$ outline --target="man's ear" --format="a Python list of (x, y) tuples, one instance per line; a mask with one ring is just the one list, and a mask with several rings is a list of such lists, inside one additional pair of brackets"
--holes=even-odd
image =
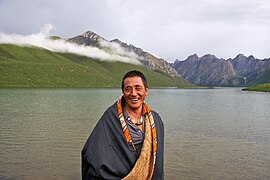
[(145, 88), (146, 94), (147, 97), (148, 93), (149, 88)]

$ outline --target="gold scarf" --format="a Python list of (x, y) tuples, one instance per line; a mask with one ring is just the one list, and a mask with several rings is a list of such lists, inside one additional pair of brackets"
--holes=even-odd
[[(145, 107), (147, 111), (147, 115), (145, 119), (145, 136), (142, 147), (140, 155), (137, 160), (134, 166), (127, 176), (122, 179), (126, 180), (148, 180), (152, 179), (152, 178), (154, 171), (155, 162), (157, 149), (157, 141), (156, 128), (153, 117), (151, 113), (151, 111), (148, 105), (144, 102), (143, 106)], [(121, 98), (120, 98), (117, 103), (118, 111), (119, 118), (122, 126), (123, 132), (126, 138), (127, 142), (131, 142), (133, 144), (133, 148), (135, 148), (131, 136), (127, 127), (127, 125), (124, 118), (121, 103)]]
[(140, 155), (137, 160), (134, 166), (130, 172), (127, 176), (122, 179), (124, 180), (146, 180), (150, 179), (151, 175), (153, 159), (152, 152), (152, 139), (151, 126), (149, 120), (149, 119), (146, 115), (145, 124), (145, 137), (143, 143), (143, 144)]

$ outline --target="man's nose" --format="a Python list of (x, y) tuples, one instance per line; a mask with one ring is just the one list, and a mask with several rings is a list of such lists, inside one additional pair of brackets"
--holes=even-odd
[(135, 88), (132, 88), (131, 91), (131, 95), (136, 95), (137, 92)]

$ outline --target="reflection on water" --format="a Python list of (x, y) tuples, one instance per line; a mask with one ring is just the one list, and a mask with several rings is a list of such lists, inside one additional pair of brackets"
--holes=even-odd
[[(165, 179), (270, 179), (270, 114), (269, 110), (270, 104), (270, 93), (243, 92), (237, 88), (220, 88), (222, 89), (201, 90), (159, 89), (151, 90), (147, 100), (151, 108), (159, 112), (165, 124)], [(114, 103), (121, 94), (121, 90), (105, 89), (0, 89), (0, 179), (80, 179), (80, 151), (86, 139), (99, 118), (108, 106)]]

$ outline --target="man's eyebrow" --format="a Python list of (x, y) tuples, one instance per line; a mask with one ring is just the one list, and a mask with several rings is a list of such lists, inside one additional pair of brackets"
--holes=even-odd
[(127, 85), (126, 87), (125, 85), (125, 89), (127, 87), (144, 87), (142, 85), (138, 85), (130, 86), (132, 85)]

